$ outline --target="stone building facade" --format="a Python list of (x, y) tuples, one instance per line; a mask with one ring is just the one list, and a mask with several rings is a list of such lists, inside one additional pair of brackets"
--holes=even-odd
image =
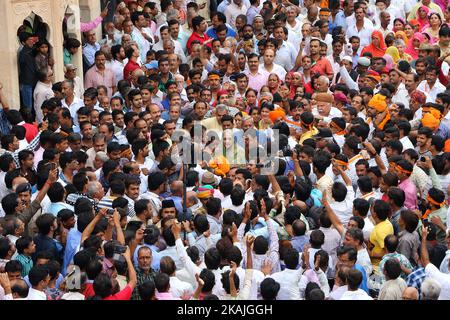
[[(80, 21), (87, 22), (97, 17), (100, 13), (100, 0), (0, 0), (0, 26), (0, 82), (3, 83), (5, 95), (9, 101), (11, 108), (19, 109), (20, 105), (20, 99), (18, 77), (18, 69), (17, 60), (18, 52), (21, 46), (17, 36), (17, 32), (19, 28), (23, 23), (25, 19), (32, 22), (36, 19), (40, 19), (46, 28), (47, 39), (51, 46), (52, 53), (55, 63), (54, 69), (55, 81), (61, 81), (64, 79), (63, 46), (63, 22), (67, 20), (67, 33), (72, 37), (82, 41), (80, 30)], [(77, 73), (82, 79), (82, 51), (80, 47), (79, 52), (75, 55), (73, 61), (78, 68)], [(97, 27), (98, 39), (101, 39), (101, 27)]]

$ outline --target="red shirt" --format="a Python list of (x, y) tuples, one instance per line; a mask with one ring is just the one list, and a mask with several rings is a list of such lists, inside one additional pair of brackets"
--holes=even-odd
[(125, 66), (123, 72), (124, 76), (124, 80), (129, 80), (131, 76), (131, 73), (135, 70), (140, 68), (139, 64), (131, 60), (129, 60), (129, 61)]
[(22, 125), (26, 130), (26, 134), (25, 136), (28, 143), (29, 143), (36, 137), (39, 132), (38, 128), (35, 125), (27, 123), (23, 122), (25, 123), (19, 124)]
[(127, 284), (125, 288), (119, 292), (113, 295), (107, 297), (102, 300), (130, 300), (132, 295), (133, 290), (129, 284)]
[[(202, 44), (206, 41), (210, 39), (204, 32), (203, 36), (200, 36), (195, 32), (194, 31), (188, 39), (186, 46), (190, 55), (191, 51), (191, 45), (192, 41), (196, 40), (200, 42), (200, 44)], [(211, 47), (211, 43), (210, 41), (207, 45), (207, 46)]]
[(95, 292), (93, 288), (93, 283), (87, 283), (85, 288), (85, 292), (84, 290), (83, 294), (85, 297), (85, 299), (95, 296)]
[(329, 60), (323, 57), (322, 57), (312, 66), (311, 71), (311, 72), (318, 73), (321, 75), (325, 75), (327, 76), (335, 74), (334, 73), (331, 64)]

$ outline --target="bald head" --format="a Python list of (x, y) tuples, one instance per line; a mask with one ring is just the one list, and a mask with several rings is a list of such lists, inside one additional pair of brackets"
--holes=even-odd
[(26, 298), (28, 296), (29, 288), (26, 282), (22, 279), (15, 279), (10, 281), (11, 287), (11, 292), (13, 296), (14, 299), (22, 298)]
[(403, 291), (402, 298), (404, 300), (418, 300), (419, 296), (418, 290), (416, 288), (412, 287), (408, 287)]
[(173, 182), (172, 183), (170, 187), (171, 187), (171, 191), (173, 195), (174, 195), (182, 196), (183, 182), (179, 180), (177, 180)]
[(186, 206), (189, 207), (190, 207), (197, 204), (198, 202), (197, 195), (196, 197), (196, 192), (192, 191), (188, 191), (186, 195)]

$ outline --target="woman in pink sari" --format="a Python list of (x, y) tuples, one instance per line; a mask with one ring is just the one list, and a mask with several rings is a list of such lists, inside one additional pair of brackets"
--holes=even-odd
[(405, 51), (408, 54), (415, 60), (417, 59), (419, 54), (419, 50), (420, 44), (424, 42), (425, 38), (421, 33), (415, 33), (413, 37), (409, 42)]
[(430, 9), (424, 5), (422, 5), (417, 11), (417, 19), (416, 19), (419, 24), (419, 30), (421, 31), (429, 24), (428, 15), (430, 11)]

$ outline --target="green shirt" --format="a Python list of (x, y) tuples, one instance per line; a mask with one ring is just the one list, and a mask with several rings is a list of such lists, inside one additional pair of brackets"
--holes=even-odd
[(72, 64), (72, 56), (68, 50), (66, 49), (64, 49), (64, 53), (63, 57), (64, 65)]
[(16, 258), (16, 260), (20, 262), (22, 266), (22, 274), (21, 272), (22, 277), (24, 277), (28, 275), (33, 266), (33, 261), (31, 257), (32, 256), (26, 256), (22, 254), (19, 254)]

